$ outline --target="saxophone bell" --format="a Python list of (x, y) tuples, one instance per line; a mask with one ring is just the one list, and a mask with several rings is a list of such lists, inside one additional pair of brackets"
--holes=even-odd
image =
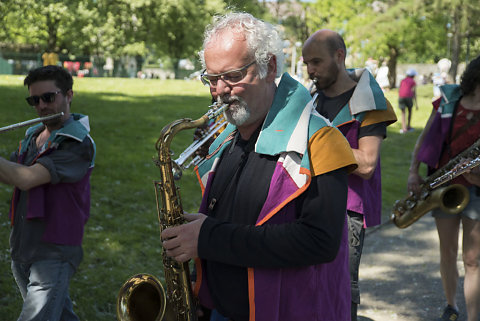
[(417, 194), (411, 194), (401, 200), (397, 200), (393, 206), (391, 219), (398, 228), (406, 228), (415, 222), (428, 212), (435, 208), (440, 208), (444, 213), (456, 214), (462, 211), (468, 205), (470, 198), (469, 190), (464, 186), (459, 184), (453, 184), (448, 186), (440, 187), (453, 179), (467, 172), (480, 165), (480, 138), (477, 141), (465, 150), (450, 160), (447, 164), (425, 179), (425, 181), (420, 187), (420, 192)]
[(456, 214), (460, 212), (468, 205), (470, 198), (469, 191), (465, 186), (458, 184), (453, 184), (448, 186), (437, 188), (428, 193), (425, 193), (417, 199), (413, 194), (405, 201), (397, 201), (394, 206), (393, 209), (392, 219), (395, 225), (400, 228), (405, 228), (411, 225), (427, 213), (435, 208), (439, 208), (444, 212), (450, 214)]
[(163, 320), (166, 308), (166, 298), (165, 291), (160, 281), (155, 276), (148, 274), (137, 274), (128, 279), (121, 288), (117, 297), (117, 319), (120, 321), (158, 321)]

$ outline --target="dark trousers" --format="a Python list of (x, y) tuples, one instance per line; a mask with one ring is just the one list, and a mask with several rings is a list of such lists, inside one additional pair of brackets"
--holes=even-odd
[(363, 246), (365, 233), (363, 215), (349, 210), (347, 214), (349, 247), (349, 261), (351, 284), (351, 298), (352, 302), (351, 307), (351, 321), (357, 321), (357, 308), (360, 303), (360, 294), (358, 281), (359, 279), (359, 269)]

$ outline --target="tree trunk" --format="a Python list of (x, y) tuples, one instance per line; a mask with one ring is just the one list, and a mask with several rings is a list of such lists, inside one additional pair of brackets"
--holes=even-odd
[(389, 45), (389, 58), (387, 62), (388, 70), (388, 76), (390, 87), (391, 88), (395, 88), (396, 86), (396, 72), (398, 53), (398, 49), (394, 46)]
[(174, 72), (174, 79), (178, 79), (180, 78), (179, 73), (179, 64), (180, 58), (172, 57), (172, 61)]
[(451, 42), (451, 57), (450, 59), (452, 63), (449, 72), (450, 80), (454, 83), (456, 83), (456, 77), (460, 58), (461, 44), (462, 39), (461, 28), (461, 7), (456, 5), (454, 12), (452, 28), (453, 26)]

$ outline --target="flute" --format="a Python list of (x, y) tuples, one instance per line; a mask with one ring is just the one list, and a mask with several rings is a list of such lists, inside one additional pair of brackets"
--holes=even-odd
[(50, 115), (33, 119), (10, 125), (0, 128), (0, 133), (4, 132), (18, 128), (30, 125), (48, 120), (60, 117), (64, 115), (64, 114), (65, 113), (61, 112), (59, 113)]

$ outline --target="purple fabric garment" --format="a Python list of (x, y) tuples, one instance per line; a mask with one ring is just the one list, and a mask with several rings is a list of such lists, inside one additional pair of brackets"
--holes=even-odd
[(426, 134), (417, 154), (417, 160), (422, 162), (433, 168), (436, 168), (440, 159), (441, 153), (443, 149), (443, 145), (448, 135), (452, 117), (442, 117), (441, 113), (438, 112), (435, 117), (431, 125), (430, 130)]
[[(26, 219), (30, 220), (35, 219), (40, 219), (45, 220), (46, 225), (44, 234), (42, 240), (49, 243), (65, 245), (81, 245), (83, 237), (84, 226), (89, 218), (90, 210), (90, 177), (93, 167), (87, 173), (82, 180), (74, 183), (44, 184), (33, 188), (29, 190)], [(19, 191), (15, 188), (12, 204), (9, 215), (13, 225), (13, 212), (19, 199)], [(18, 163), (23, 163), (24, 159), (24, 153), (18, 157)], [(48, 154), (51, 150), (47, 150), (43, 155)]]
[[(349, 175), (348, 182), (348, 193), (347, 210), (353, 211), (364, 215), (365, 226), (368, 227), (375, 226), (381, 224), (381, 172), (380, 159), (379, 159), (374, 173), (370, 179), (366, 180), (354, 174)], [(361, 124), (358, 120), (354, 120), (337, 127), (344, 135), (353, 149), (358, 149), (358, 132)]]
[[(329, 263), (290, 269), (252, 269), (254, 277), (253, 281), (255, 309), (255, 321), (317, 320), (325, 320), (348, 321), (350, 317), (350, 307), (351, 301), (348, 256), (347, 224), (344, 224), (344, 230), (339, 252), (335, 260)], [(277, 163), (272, 179), (267, 199), (259, 216), (258, 222), (276, 208), (298, 190), (295, 184), (281, 164)], [(264, 224), (281, 224), (295, 220), (296, 208), (295, 200), (285, 203), (277, 213), (267, 220)], [(199, 292), (200, 304), (213, 309), (213, 303), (210, 296), (206, 282), (202, 282)], [(214, 173), (210, 172), (200, 211), (206, 212), (206, 204), (205, 200), (210, 188)], [(282, 304), (282, 302), (289, 302), (289, 304)], [(204, 273), (201, 278), (205, 278)]]
[[(84, 226), (88, 221), (90, 214), (90, 176), (93, 169), (91, 168), (81, 180), (75, 183), (63, 183), (52, 185), (47, 185), (44, 199), (53, 200), (45, 203), (45, 211), (50, 214), (46, 218), (46, 227), (43, 241), (52, 243), (68, 245), (81, 245), (83, 240)], [(32, 192), (30, 195), (32, 200), (29, 204), (34, 204)]]
[(29, 189), (29, 198), (26, 219), (44, 219), (46, 224), (45, 231), (42, 240), (49, 243), (75, 246), (76, 245), (81, 245), (83, 237), (84, 227), (90, 215), (90, 185), (89, 180), (92, 169), (90, 169), (81, 181), (74, 183), (46, 184)]
[[(258, 217), (257, 222), (258, 223), (274, 210), (288, 198), (292, 196), (298, 189), (298, 188), (283, 167), (281, 163), (277, 163), (270, 185), (269, 191), (264, 205), (261, 212)], [(284, 223), (295, 220), (295, 213), (293, 209), (288, 216), (282, 215), (280, 221), (276, 214), (271, 218), (275, 222), (274, 224)]]
[(334, 262), (299, 268), (281, 269), (254, 269), (255, 301), (255, 321), (279, 321), (312, 320), (327, 321), (325, 320), (349, 321), (351, 317), (350, 313), (351, 295), (348, 262), (348, 253), (347, 227), (345, 223), (340, 249)]

